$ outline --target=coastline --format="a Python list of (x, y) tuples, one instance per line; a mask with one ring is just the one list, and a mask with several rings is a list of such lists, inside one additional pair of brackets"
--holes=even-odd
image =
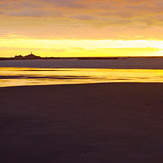
[(45, 162), (65, 163), (69, 162), (74, 163), (101, 163), (115, 162), (138, 163), (152, 163), (154, 162), (161, 163), (163, 159), (162, 153), (163, 151), (163, 101), (163, 84), (159, 83), (106, 83), (102, 84), (88, 84), (66, 85), (39, 86), (5, 87), (0, 89), (0, 103), (1, 107), (0, 112), (0, 124), (1, 130), (0, 137), (2, 150), (0, 155), (1, 161), (6, 163), (11, 162), (15, 163), (20, 162), (40, 163)]

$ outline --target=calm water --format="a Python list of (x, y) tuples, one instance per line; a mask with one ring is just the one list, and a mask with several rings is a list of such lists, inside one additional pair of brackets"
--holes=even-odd
[(5, 68), (0, 68), (0, 87), (16, 86), (29, 85), (44, 85), (69, 84), (90, 83), (117, 82), (163, 82), (163, 70), (131, 69), (88, 69), (66, 68), (7, 68), (3, 67)]

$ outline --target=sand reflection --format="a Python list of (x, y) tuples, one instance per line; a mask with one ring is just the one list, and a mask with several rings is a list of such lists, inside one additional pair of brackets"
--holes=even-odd
[(90, 83), (118, 82), (163, 82), (163, 70), (135, 69), (84, 69), (70, 68), (72, 69), (54, 68), (0, 68), (0, 86), (2, 87), (13, 86), (34, 85), (48, 85), (69, 84)]

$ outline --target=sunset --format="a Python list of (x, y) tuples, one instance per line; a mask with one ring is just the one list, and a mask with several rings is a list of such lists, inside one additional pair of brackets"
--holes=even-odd
[(163, 0), (0, 0), (0, 144), (1, 148), (0, 157), (0, 163), (163, 163)]
[(0, 48), (1, 52), (0, 56), (10, 57), (18, 54), (25, 55), (32, 51), (41, 56), (64, 57), (74, 57), (112, 56), (163, 56), (163, 41), (162, 2), (161, 0), (137, 0), (133, 1), (129, 0), (70, 0), (27, 0), (29, 1), (21, 0), (6, 0), (4, 1), (0, 1), (0, 19), (1, 23), (0, 38)]

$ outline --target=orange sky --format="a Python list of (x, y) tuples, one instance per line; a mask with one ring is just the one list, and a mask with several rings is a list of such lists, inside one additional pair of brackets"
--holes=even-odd
[(68, 56), (66, 57), (81, 56), (143, 56), (149, 55), (158, 56), (163, 55), (163, 9), (163, 0), (27, 0), (0, 0), (0, 57), (5, 56), (12, 56), (20, 54), (24, 55), (28, 54), (32, 51), (34, 54), (44, 56)]

